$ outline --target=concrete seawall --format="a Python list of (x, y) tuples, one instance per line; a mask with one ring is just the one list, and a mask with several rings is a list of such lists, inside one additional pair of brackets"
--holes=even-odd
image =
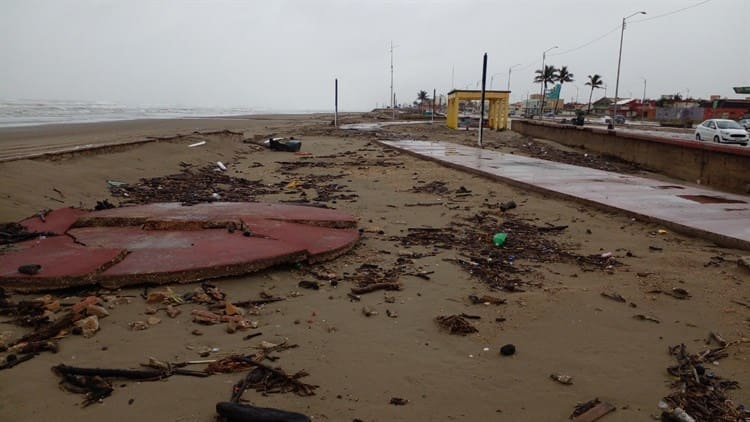
[(620, 133), (592, 127), (578, 127), (549, 122), (522, 120), (512, 120), (512, 130), (527, 136), (552, 140), (567, 146), (584, 148), (598, 153), (610, 155), (627, 161), (637, 163), (648, 169), (689, 182), (710, 186), (717, 189), (742, 194), (750, 193), (750, 148), (746, 148), (657, 137), (653, 136), (628, 133)]

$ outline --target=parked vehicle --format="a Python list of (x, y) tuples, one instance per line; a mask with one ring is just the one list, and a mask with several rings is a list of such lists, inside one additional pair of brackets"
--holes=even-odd
[(717, 143), (728, 143), (739, 144), (746, 146), (748, 143), (750, 135), (740, 124), (732, 120), (724, 119), (709, 119), (697, 126), (695, 132), (695, 139), (699, 141), (704, 140), (711, 140)]
[(747, 130), (750, 131), (750, 118), (746, 118), (738, 121), (738, 123), (742, 126)]

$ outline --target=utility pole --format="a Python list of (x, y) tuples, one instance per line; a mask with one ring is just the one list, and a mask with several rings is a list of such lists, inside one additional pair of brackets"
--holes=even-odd
[(642, 120), (645, 120), (646, 116), (645, 102), (646, 92), (646, 88), (647, 82), (646, 78), (642, 78), (644, 83), (643, 93), (641, 106), (642, 112)]
[(335, 128), (338, 128), (338, 80), (336, 77), (335, 82), (335, 105), (334, 122)]
[(483, 67), (481, 85), (481, 98), (480, 109), (479, 130), (479, 134), (478, 143), (480, 148), (484, 147), (483, 146), (483, 130), (484, 120), (485, 98), (486, 79), (487, 63), (487, 53), (484, 53), (483, 60)]
[(510, 91), (510, 87), (511, 75), (512, 69), (519, 66), (523, 66), (520, 64), (516, 64), (510, 67), (509, 66), (508, 75), (507, 86), (507, 90)]
[(434, 124), (435, 109), (436, 93), (436, 89), (433, 89), (432, 107), (431, 120), (431, 124)]
[(390, 89), (391, 95), (390, 94), (391, 101), (392, 117), (395, 121), (395, 98), (393, 80), (394, 69), (393, 62), (393, 54), (394, 46), (391, 40), (390, 47)]
[(540, 77), (542, 79), (540, 89), (541, 102), (540, 111), (540, 120), (543, 120), (544, 110), (546, 99), (545, 100), (546, 95), (545, 88), (546, 80), (545, 82), (546, 72), (545, 65), (546, 53), (553, 49), (560, 48), (557, 46), (553, 46), (543, 52), (542, 61), (542, 65)]
[(623, 40), (624, 36), (624, 32), (626, 25), (626, 20), (629, 18), (638, 14), (646, 14), (645, 10), (633, 13), (627, 16), (622, 19), (621, 31), (621, 35), (619, 48), (618, 61), (616, 81), (615, 96), (615, 100), (613, 108), (612, 119), (611, 125), (613, 130), (615, 127), (615, 118), (617, 111), (617, 106), (619, 90), (619, 84), (621, 61)]

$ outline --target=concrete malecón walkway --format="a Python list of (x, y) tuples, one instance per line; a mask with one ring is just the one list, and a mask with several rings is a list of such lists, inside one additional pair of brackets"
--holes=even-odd
[(385, 145), (456, 168), (491, 177), (511, 184), (565, 197), (607, 209), (621, 211), (627, 214), (658, 223), (677, 231), (711, 240), (723, 246), (750, 250), (750, 197), (673, 183), (669, 183), (647, 178), (610, 172), (443, 142), (408, 140), (380, 142)]

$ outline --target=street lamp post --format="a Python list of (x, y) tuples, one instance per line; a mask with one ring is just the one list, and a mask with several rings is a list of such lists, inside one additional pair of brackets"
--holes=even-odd
[(540, 92), (541, 97), (540, 112), (540, 120), (544, 119), (543, 118), (543, 113), (546, 93), (544, 92), (545, 76), (545, 65), (546, 53), (556, 48), (560, 48), (557, 46), (553, 46), (543, 52), (541, 73), (540, 77), (541, 81)]
[(642, 120), (645, 120), (646, 116), (645, 102), (646, 92), (647, 79), (642, 77), (644, 86), (643, 89), (642, 101), (641, 105), (642, 113)]
[(612, 127), (614, 130), (615, 124), (615, 118), (617, 110), (617, 106), (619, 89), (619, 83), (621, 60), (623, 39), (624, 35), (624, 31), (627, 19), (633, 16), (640, 14), (646, 14), (646, 11), (639, 11), (627, 16), (622, 19), (621, 34), (620, 45), (619, 49), (618, 62), (616, 83), (615, 100), (613, 108), (612, 121)]
[(494, 81), (494, 76), (502, 74), (500, 73), (494, 73), (496, 74), (491, 75), (490, 85), (490, 89), (492, 90)]
[(513, 68), (515, 68), (522, 65), (523, 64), (516, 64), (510, 67), (509, 66), (508, 75), (507, 86), (507, 90), (510, 91), (511, 72)]

